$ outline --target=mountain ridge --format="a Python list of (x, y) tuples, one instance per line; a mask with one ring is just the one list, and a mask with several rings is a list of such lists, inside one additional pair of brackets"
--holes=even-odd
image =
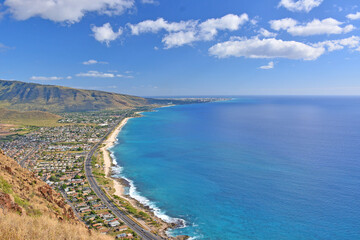
[(41, 111), (60, 112), (87, 111), (109, 110), (130, 109), (130, 108), (148, 106), (154, 104), (151, 100), (140, 97), (123, 94), (114, 93), (102, 91), (78, 89), (54, 85), (45, 85), (33, 83), (29, 83), (18, 81), (14, 81), (0, 80), (0, 107), (16, 110), (25, 111), (30, 111), (37, 110)]

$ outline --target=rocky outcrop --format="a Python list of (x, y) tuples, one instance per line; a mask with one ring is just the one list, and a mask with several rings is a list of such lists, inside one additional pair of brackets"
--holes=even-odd
[[(0, 188), (0, 208), (2, 205), (4, 209), (16, 211), (25, 214), (30, 214), (35, 212), (47, 215), (54, 216), (59, 219), (74, 222), (79, 222), (70, 206), (66, 204), (65, 199), (48, 185), (39, 179), (31, 172), (23, 168), (14, 160), (5, 156), (0, 149), (0, 180), (6, 183), (9, 189), (9, 185), (12, 190), (5, 191)], [(27, 203), (20, 206), (12, 200), (14, 196), (21, 202)]]
[(42, 196), (48, 201), (54, 204), (60, 208), (61, 209), (62, 209), (63, 216), (61, 216), (57, 215), (59, 219), (63, 220), (65, 216), (66, 219), (76, 219), (75, 215), (71, 207), (70, 207), (65, 203), (65, 199), (62, 198), (59, 193), (55, 192), (51, 187), (47, 185), (44, 185), (40, 187), (39, 186), (38, 190), (41, 195)]
[(12, 170), (9, 166), (5, 166), (4, 169), (6, 171), (11, 175), (15, 175), (14, 174)]
[(0, 208), (4, 209), (3, 210), (3, 212), (11, 211), (15, 211), (21, 214), (23, 213), (23, 209), (16, 203), (12, 200), (9, 194), (4, 193), (0, 192)]

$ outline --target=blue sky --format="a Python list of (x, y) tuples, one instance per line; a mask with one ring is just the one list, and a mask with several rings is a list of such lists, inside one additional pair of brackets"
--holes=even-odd
[(86, 0), (6, 0), (0, 2), (0, 79), (6, 79), (100, 90), (146, 96), (225, 95), (360, 95), (360, 2), (355, 0), (340, 1), (332, 0), (220, 0)]

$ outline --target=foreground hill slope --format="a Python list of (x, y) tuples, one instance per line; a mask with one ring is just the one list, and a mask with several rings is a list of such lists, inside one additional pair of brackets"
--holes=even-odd
[(70, 206), (66, 204), (62, 196), (49, 187), (46, 183), (36, 178), (33, 173), (21, 167), (18, 163), (4, 155), (0, 149), (0, 227), (1, 239), (82, 239), (113, 239), (108, 236), (104, 236), (94, 232), (90, 232), (83, 224), (79, 222)]
[(24, 111), (35, 110), (57, 112), (82, 111), (110, 110), (115, 109), (125, 109), (145, 106), (151, 104), (148, 100), (144, 98), (134, 96), (98, 91), (77, 89), (59, 86), (45, 85), (15, 81), (10, 81), (0, 80), (0, 107)]
[(98, 233), (91, 232), (84, 227), (79, 225), (76, 225), (64, 222), (59, 222), (58, 220), (46, 216), (36, 217), (21, 216), (15, 213), (9, 213), (5, 215), (0, 215), (0, 239), (5, 240), (37, 240), (41, 239), (52, 240), (110, 240), (115, 238)]

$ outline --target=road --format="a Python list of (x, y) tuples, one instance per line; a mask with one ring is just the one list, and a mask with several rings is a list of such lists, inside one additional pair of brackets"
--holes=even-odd
[(72, 209), (74, 213), (78, 219), (81, 219), (81, 217), (78, 213), (75, 208), (72, 204), (67, 198), (65, 192), (60, 188), (59, 190), (61, 194), (67, 203)]
[(29, 153), (21, 160), (19, 164), (20, 164), (21, 167), (25, 168), (25, 164), (30, 155), (31, 155), (40, 148), (38, 147), (35, 148), (30, 151), (30, 153)]
[(139, 235), (142, 239), (149, 240), (161, 240), (161, 238), (144, 229), (130, 218), (122, 211), (117, 207), (114, 204), (105, 194), (101, 189), (97, 183), (92, 173), (91, 166), (91, 159), (93, 155), (96, 150), (103, 142), (111, 132), (115, 130), (115, 128), (119, 125), (121, 121), (120, 121), (110, 130), (106, 136), (101, 139), (99, 143), (98, 143), (91, 149), (86, 158), (85, 163), (85, 173), (91, 188), (95, 193), (111, 211), (115, 214), (117, 218), (121, 219), (126, 225)]

